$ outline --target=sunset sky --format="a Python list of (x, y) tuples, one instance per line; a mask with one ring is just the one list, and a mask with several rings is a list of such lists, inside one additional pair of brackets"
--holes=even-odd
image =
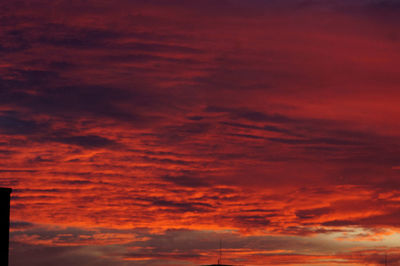
[(219, 244), (222, 240), (222, 263), (245, 265), (383, 265), (386, 252), (389, 266), (400, 264), (400, 1), (393, 0), (10, 0), (0, 2), (0, 186), (13, 188), (11, 203), (10, 266), (95, 266), (174, 265), (189, 266), (217, 263)]

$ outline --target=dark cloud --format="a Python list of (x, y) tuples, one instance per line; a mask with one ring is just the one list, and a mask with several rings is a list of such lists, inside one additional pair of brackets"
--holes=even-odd
[(398, 15), (400, 11), (400, 4), (398, 1), (394, 0), (378, 0), (376, 1), (366, 1), (368, 2), (364, 5), (372, 12), (377, 12), (382, 13), (387, 15), (390, 14), (396, 14)]
[(212, 123), (202, 122), (189, 122), (185, 123), (165, 126), (159, 129), (156, 135), (160, 142), (165, 143), (165, 142), (172, 143), (177, 143), (185, 141), (192, 138), (204, 136), (207, 133), (212, 130), (214, 126)]
[[(57, 116), (81, 117), (85, 115), (110, 117), (126, 121), (134, 121), (138, 122), (144, 119), (129, 111), (125, 111), (117, 107), (116, 103), (125, 101), (129, 99), (136, 99), (138, 106), (144, 106), (150, 101), (151, 96), (140, 95), (139, 93), (135, 96), (127, 91), (97, 86), (71, 86), (63, 87), (46, 85), (45, 87), (41, 87), (39, 91), (34, 95), (24, 92), (18, 91), (17, 88), (2, 92), (3, 96), (2, 100), (0, 100), (3, 104), (10, 103), (20, 108), (28, 108), (35, 113), (51, 113)], [(24, 85), (26, 89), (41, 82), (44, 82), (40, 76), (33, 80), (28, 79)]]
[[(56, 196), (41, 195), (29, 196), (23, 196), (11, 195), (11, 200), (12, 202), (16, 201), (20, 202), (29, 201), (41, 201), (41, 200), (45, 201), (49, 201), (53, 200), (57, 198)], [(14, 204), (13, 207), (14, 209)]]
[(0, 53), (7, 54), (20, 52), (28, 49), (32, 46), (31, 45), (29, 41), (24, 34), (25, 32), (21, 30), (6, 30), (1, 32), (0, 35), (2, 39), (2, 40), (0, 44)]
[(86, 148), (106, 148), (118, 146), (118, 143), (114, 141), (107, 138), (95, 135), (82, 135), (78, 136), (61, 136), (49, 139), (52, 141), (66, 144), (70, 144), (80, 146)]
[(283, 115), (275, 114), (267, 114), (260, 112), (245, 112), (241, 113), (236, 114), (241, 118), (243, 118), (250, 121), (259, 122), (269, 122), (282, 123), (289, 122), (293, 121), (293, 120)]
[(41, 156), (37, 156), (33, 158), (32, 158), (26, 161), (32, 164), (39, 163), (47, 163), (54, 162), (57, 160), (53, 158), (46, 158)]
[(296, 216), (300, 219), (310, 219), (321, 216), (327, 214), (328, 214), (333, 211), (332, 209), (328, 207), (323, 207), (325, 208), (308, 209), (300, 210), (296, 211)]
[(54, 69), (58, 71), (69, 70), (74, 68), (78, 66), (77, 65), (71, 62), (65, 61), (53, 61), (49, 63), (49, 67), (50, 69)]
[(168, 176), (163, 176), (162, 179), (166, 181), (179, 186), (188, 187), (194, 187), (192, 188), (200, 187), (204, 187), (209, 185), (209, 182), (203, 178), (196, 178), (188, 176), (170, 176), (166, 175)]
[(102, 58), (102, 60), (106, 60), (107, 62), (126, 63), (131, 63), (129, 64), (136, 63), (167, 63), (188, 65), (193, 64), (199, 64), (200, 62), (193, 60), (185, 58), (182, 59), (178, 58), (166, 57), (162, 56), (158, 56), (146, 54), (122, 54), (120, 55), (109, 55)]
[[(142, 234), (148, 238), (146, 241), (135, 241), (127, 246), (142, 247), (136, 254), (146, 254), (150, 255), (146, 247), (152, 247), (152, 254), (168, 254), (172, 249), (179, 254), (203, 254), (208, 261), (214, 258), (219, 248), (219, 240), (222, 239), (224, 252), (234, 255), (235, 250), (251, 249), (261, 253), (265, 251), (271, 251), (283, 249), (286, 250), (299, 250), (300, 254), (312, 250), (315, 252), (319, 252), (327, 248), (326, 244), (332, 248), (326, 241), (317, 239), (310, 240), (305, 242), (303, 237), (272, 236), (244, 236), (234, 233), (218, 233), (213, 231), (177, 230), (168, 230), (161, 234)], [(135, 255), (135, 253), (125, 253), (126, 256)], [(260, 225), (266, 225), (264, 220)], [(173, 247), (169, 244), (174, 243)]]
[(187, 118), (190, 120), (199, 121), (204, 119), (204, 117), (200, 116), (191, 116)]
[(33, 173), (37, 172), (37, 170), (29, 169), (1, 169), (0, 172), (7, 173)]
[(16, 193), (31, 193), (29, 192), (38, 193), (54, 193), (65, 192), (65, 190), (63, 189), (14, 189), (13, 192)]
[(63, 180), (57, 181), (58, 184), (69, 185), (86, 185), (93, 184), (93, 182), (89, 180), (73, 179), (75, 180)]
[(4, 113), (0, 116), (0, 132), (4, 134), (13, 135), (31, 135), (39, 132), (46, 129), (47, 125), (38, 123), (38, 122), (21, 118), (22, 115), (12, 112)]
[(174, 212), (175, 211), (184, 212), (191, 212), (195, 213), (200, 212), (207, 212), (211, 211), (212, 207), (211, 205), (205, 203), (197, 202), (179, 202), (162, 199), (152, 199), (150, 203), (154, 206), (172, 208)]
[(0, 149), (0, 155), (7, 156), (9, 156), (16, 153), (16, 152), (12, 150)]
[(112, 40), (122, 37), (121, 34), (115, 31), (107, 29), (85, 28), (79, 28), (69, 27), (65, 25), (61, 24), (48, 24), (44, 25), (41, 25), (45, 31), (37, 29), (40, 33), (47, 32), (47, 34), (44, 34), (37, 39), (37, 42), (54, 46), (59, 46), (71, 48), (80, 48), (93, 49), (97, 47), (101, 47), (103, 48), (107, 45), (106, 42)]
[(268, 113), (245, 109), (230, 108), (214, 106), (207, 106), (204, 111), (214, 113), (229, 113), (233, 119), (243, 119), (254, 122), (261, 122), (284, 123), (289, 123), (296, 122), (297, 120), (281, 114), (268, 114)]
[(348, 220), (334, 220), (330, 221), (322, 223), (322, 225), (327, 226), (347, 226), (356, 225), (356, 223), (352, 221)]
[(239, 215), (235, 217), (234, 216), (234, 221), (242, 226), (243, 226), (246, 228), (265, 227), (267, 227), (270, 223), (266, 216), (262, 215)]
[(23, 221), (11, 221), (10, 224), (10, 228), (13, 229), (26, 229), (31, 228), (35, 226), (35, 224), (29, 222)]
[[(162, 164), (171, 164), (184, 165), (188, 165), (192, 164), (192, 162), (187, 160), (179, 160), (164, 158), (158, 158), (146, 156), (141, 156), (140, 159), (147, 162), (154, 162)], [(128, 160), (130, 159), (128, 158), (127, 158)]]
[(162, 44), (154, 43), (134, 42), (128, 44), (116, 47), (116, 48), (121, 49), (126, 49), (132, 51), (153, 52), (164, 52), (169, 53), (167, 52), (188, 53), (199, 53), (203, 52), (199, 49), (191, 47), (176, 45)]
[(234, 127), (236, 127), (248, 129), (262, 130), (275, 132), (279, 132), (288, 134), (292, 135), (293, 133), (286, 129), (275, 126), (270, 125), (260, 126), (245, 124), (239, 123), (225, 122), (221, 122), (222, 124), (227, 125)]
[[(49, 141), (75, 145), (88, 148), (114, 147), (118, 146), (118, 142), (101, 136), (93, 135), (70, 135), (63, 133), (53, 133), (49, 122), (39, 122), (22, 118), (27, 116), (21, 113), (13, 112), (3, 112), (0, 116), (0, 132), (7, 135), (19, 135), (32, 136), (31, 141), (43, 142), (47, 142)], [(36, 157), (30, 161), (43, 162), (49, 162), (54, 160), (48, 158), (46, 159), (40, 156)]]
[(358, 145), (363, 144), (358, 141), (341, 139), (335, 138), (325, 138), (305, 139), (295, 139), (275, 138), (268, 138), (268, 140), (287, 144), (318, 144), (339, 145)]
[(239, 137), (251, 139), (254, 139), (265, 140), (265, 138), (260, 136), (253, 135), (247, 134), (229, 134), (230, 136)]
[(360, 250), (350, 252), (337, 254), (342, 258), (352, 262), (360, 264), (385, 265), (395, 265), (399, 264), (400, 260), (400, 256), (398, 254), (398, 249), (394, 248), (377, 248), (375, 249), (371, 248)]
[(123, 266), (130, 265), (135, 265), (126, 263), (114, 259), (104, 258), (106, 257), (99, 258), (96, 254), (96, 252), (101, 252), (101, 249), (97, 249), (93, 247), (85, 248), (74, 246), (57, 246), (59, 247), (40, 245), (34, 245), (11, 242), (11, 246), (14, 247), (10, 253), (10, 265), (21, 265), (44, 266), (52, 266), (56, 260), (58, 266), (78, 265), (97, 266), (119, 265)]

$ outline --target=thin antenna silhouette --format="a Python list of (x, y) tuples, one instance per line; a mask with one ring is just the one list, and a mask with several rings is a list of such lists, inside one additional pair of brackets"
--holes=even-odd
[(222, 241), (220, 238), (219, 245), (219, 252), (218, 265), (220, 265), (222, 260)]
[(232, 265), (222, 264), (222, 239), (220, 238), (219, 242), (219, 246), (218, 259), (217, 264), (213, 264), (203, 265), (204, 266), (234, 266)]
[(387, 252), (385, 252), (385, 266), (387, 266)]

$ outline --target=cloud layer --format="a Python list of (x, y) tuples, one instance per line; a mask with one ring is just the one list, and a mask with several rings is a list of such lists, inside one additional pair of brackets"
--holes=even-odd
[(214, 262), (220, 237), (224, 239), (224, 262), (249, 265), (284, 264), (349, 265), (380, 264), (385, 251), (394, 264), (399, 260), (397, 247), (400, 194), (399, 170), (400, 130), (397, 120), (399, 113), (399, 5), (394, 1), (257, 1), (224, 0), (220, 1), (118, 1), (114, 4), (98, 1), (12, 1), (1, 2), (0, 66), (0, 185), (13, 187), (12, 204), (11, 265), (26, 265), (25, 257), (33, 258), (29, 265), (54, 265), (55, 261), (85, 265), (190, 265)]

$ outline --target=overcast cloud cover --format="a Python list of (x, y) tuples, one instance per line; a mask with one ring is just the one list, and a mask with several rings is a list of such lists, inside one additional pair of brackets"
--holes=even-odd
[(386, 252), (391, 266), (399, 263), (400, 167), (399, 87), (400, 83), (400, 5), (397, 1), (381, 0), (360, 1), (254, 0), (182, 0), (54, 1), (42, 0), (24, 1), (10, 0), (0, 2), (0, 185), (13, 188), (11, 207), (11, 244), (10, 265), (193, 265), (216, 263), (220, 239), (223, 240), (223, 263), (258, 265), (382, 265)]

